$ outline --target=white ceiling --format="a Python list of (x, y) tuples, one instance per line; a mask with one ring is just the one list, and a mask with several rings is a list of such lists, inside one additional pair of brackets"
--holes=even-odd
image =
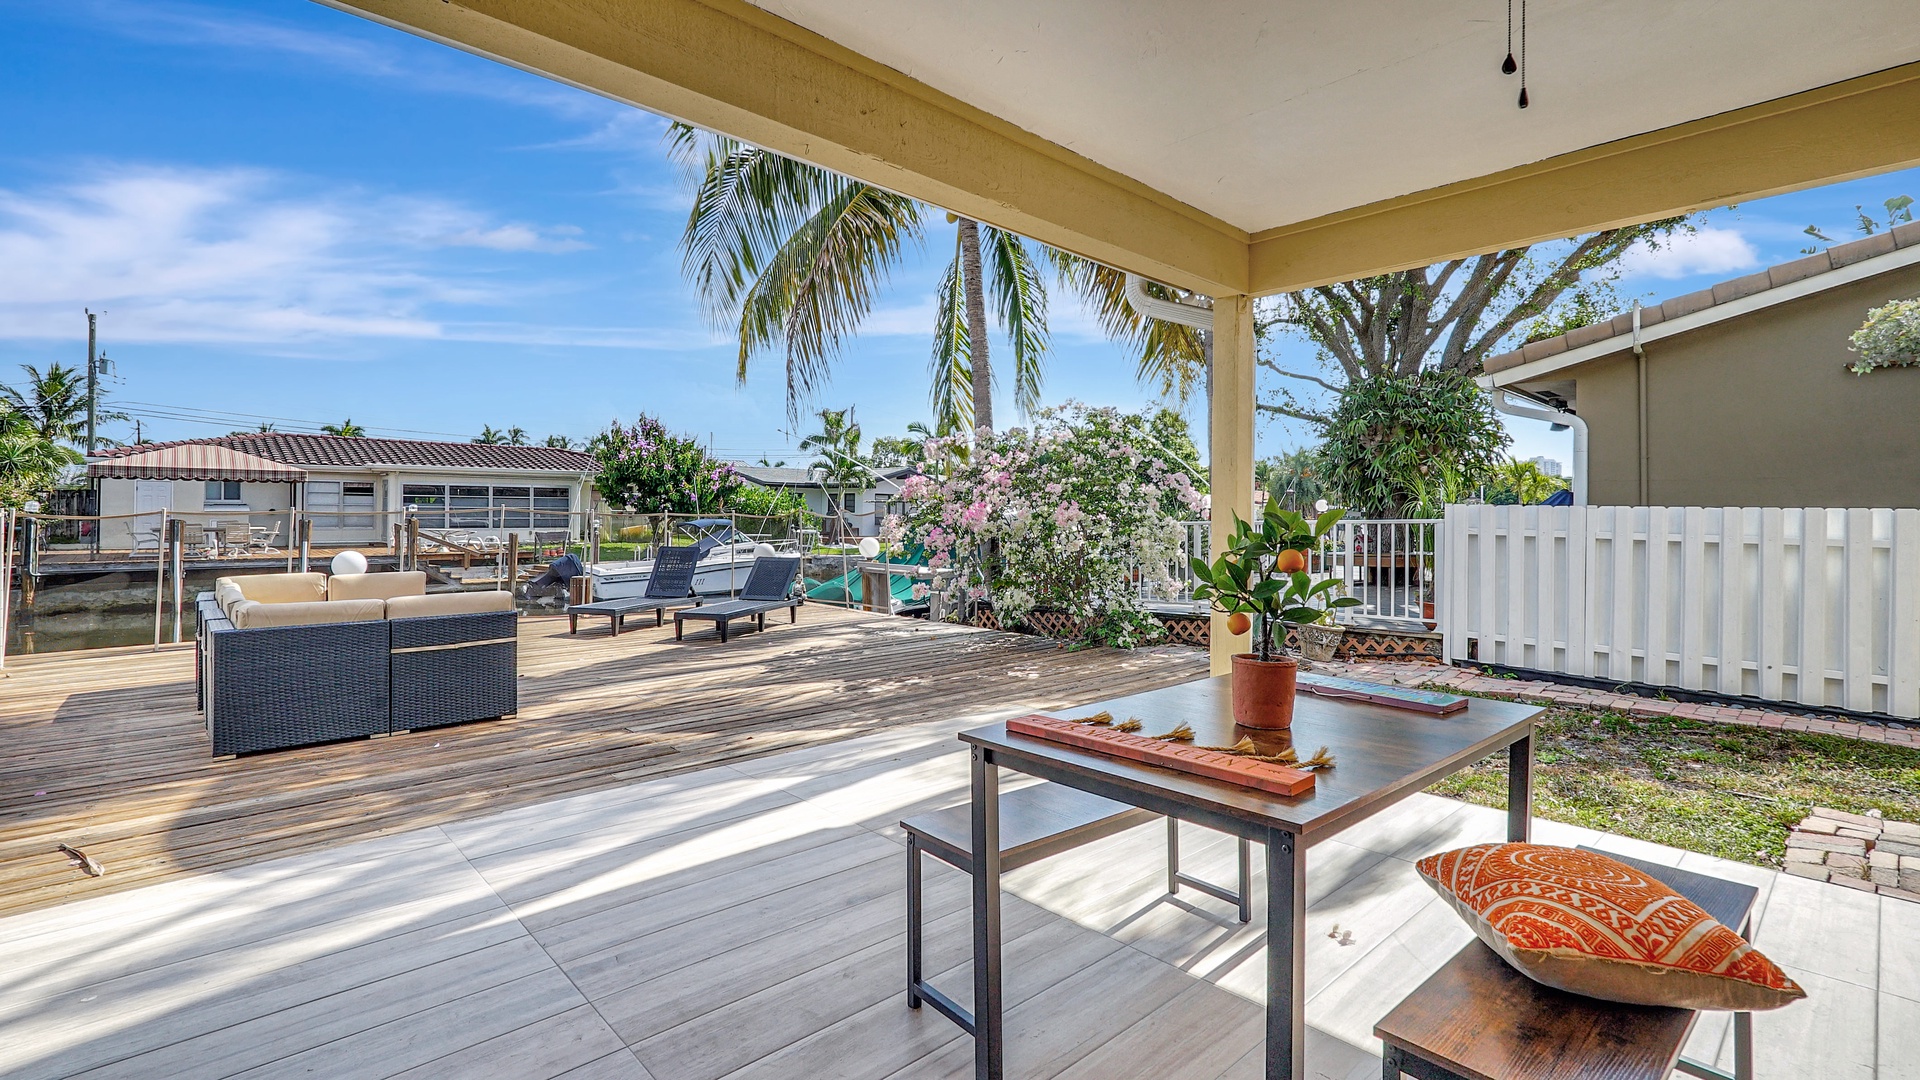
[(1518, 81), (1497, 71), (1506, 50), (1506, 0), (1181, 0), (755, 0), (761, 7), (1250, 232), (1449, 183), (1920, 59), (1920, 24), (1914, 0), (1534, 0), (1529, 5), (1529, 110), (1516, 109)]

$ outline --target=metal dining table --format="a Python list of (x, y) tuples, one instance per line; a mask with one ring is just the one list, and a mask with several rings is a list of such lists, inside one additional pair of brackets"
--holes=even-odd
[(1508, 839), (1523, 842), (1531, 836), (1532, 738), (1541, 707), (1475, 698), (1466, 709), (1444, 716), (1358, 701), (1298, 695), (1291, 731), (1262, 732), (1233, 725), (1228, 677), (1222, 676), (1057, 712), (1071, 719), (1102, 711), (1143, 721), (1142, 735), (1161, 734), (1184, 722), (1194, 728), (1196, 745), (1230, 745), (1247, 735), (1270, 753), (1292, 745), (1305, 757), (1324, 744), (1335, 757), (1335, 767), (1318, 772), (1312, 792), (1289, 798), (1007, 732), (1004, 722), (969, 730), (958, 736), (971, 747), (975, 1049), (977, 1080), (1002, 1080), (1005, 1048), (998, 806), (999, 770), (1011, 769), (1265, 845), (1267, 881), (1267, 987), (1266, 1076), (1271, 1080), (1301, 1080), (1305, 1075), (1305, 938), (1307, 849), (1436, 782), (1500, 751), (1508, 750)]

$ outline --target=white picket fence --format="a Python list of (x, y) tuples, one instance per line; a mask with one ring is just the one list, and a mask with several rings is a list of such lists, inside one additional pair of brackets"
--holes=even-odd
[(1796, 508), (1449, 506), (1441, 541), (1439, 614), (1448, 657), (1566, 674), (1920, 718), (1920, 510)]

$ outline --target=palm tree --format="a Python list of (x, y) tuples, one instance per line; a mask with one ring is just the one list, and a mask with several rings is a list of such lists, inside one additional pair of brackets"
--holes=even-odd
[(344, 437), (362, 438), (366, 437), (366, 430), (348, 418), (338, 425), (330, 424), (322, 425), (321, 431), (325, 434)]
[[(16, 418), (14, 423), (23, 425), (39, 439), (54, 444), (79, 444), (84, 440), (87, 403), (84, 371), (55, 363), (43, 371), (31, 365), (21, 365), (27, 379), (24, 389), (8, 386), (0, 388), (0, 400), (4, 400)], [(110, 413), (97, 416), (101, 420), (125, 419), (123, 414)]]
[[(909, 198), (728, 138), (675, 123), (669, 132), (670, 151), (695, 180), (694, 202), (682, 240), (683, 263), (712, 322), (739, 337), (738, 376), (743, 383), (752, 358), (778, 341), (784, 345), (789, 415), (825, 378), (844, 339), (856, 331), (907, 245), (924, 241), (925, 206)], [(1013, 348), (1014, 400), (1023, 411), (1039, 404), (1043, 357), (1047, 349), (1046, 292), (1033, 247), (1017, 235), (949, 214), (956, 227), (956, 253), (941, 282), (931, 363), (932, 400), (941, 432), (992, 427), (992, 370), (987, 317), (996, 318)]]
[(484, 425), (482, 433), (471, 440), (472, 443), (490, 445), (500, 445), (508, 442), (508, 434), (494, 428), (490, 425)]
[(864, 486), (865, 470), (860, 457), (862, 434), (859, 424), (853, 418), (853, 408), (839, 410), (823, 409), (818, 412), (821, 423), (821, 430), (802, 439), (797, 448), (804, 452), (819, 452), (819, 456), (808, 467), (821, 472), (823, 486), (834, 496), (830, 510), (845, 508), (847, 492)]
[(505, 440), (508, 445), (521, 446), (529, 445), (530, 439), (526, 431), (518, 426), (509, 428), (505, 434)]
[(575, 449), (573, 439), (564, 435), (554, 434), (546, 437), (544, 441), (544, 447), (565, 450)]

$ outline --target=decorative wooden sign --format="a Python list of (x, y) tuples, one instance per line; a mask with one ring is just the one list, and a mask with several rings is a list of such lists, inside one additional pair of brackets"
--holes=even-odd
[(1297, 691), (1326, 697), (1365, 701), (1393, 708), (1405, 709), (1435, 715), (1448, 715), (1468, 708), (1469, 698), (1447, 693), (1371, 683), (1343, 677), (1325, 676), (1303, 671), (1297, 674)]
[(1297, 796), (1311, 791), (1315, 784), (1314, 772), (1215, 751), (1041, 715), (1031, 715), (1007, 720), (1007, 731), (1099, 753), (1247, 787), (1282, 796)]

